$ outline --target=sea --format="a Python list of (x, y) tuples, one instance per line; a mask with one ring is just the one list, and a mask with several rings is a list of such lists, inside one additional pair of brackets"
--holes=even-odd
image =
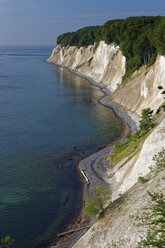
[(79, 177), (76, 171), (76, 167), (80, 160), (99, 150), (103, 147), (115, 141), (121, 134), (123, 129), (121, 121), (115, 115), (111, 109), (100, 104), (99, 100), (103, 95), (99, 88), (95, 87), (85, 79), (72, 73), (66, 69), (54, 65), (46, 62), (46, 58), (50, 57), (53, 46), (0, 46), (0, 239), (9, 234), (14, 240), (14, 248), (24, 248), (47, 247), (56, 237), (57, 233), (64, 231), (70, 223), (74, 221), (81, 209), (82, 203), (82, 185)]

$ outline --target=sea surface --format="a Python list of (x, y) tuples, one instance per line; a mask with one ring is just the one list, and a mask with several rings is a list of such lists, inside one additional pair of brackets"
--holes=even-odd
[(67, 70), (45, 62), (45, 59), (49, 57), (53, 47), (17, 47), (1, 46), (0, 49), (0, 238), (10, 234), (15, 241), (14, 248), (21, 248), (45, 247), (49, 242), (55, 238), (56, 234), (64, 230), (70, 222), (75, 219), (81, 208), (81, 203), (82, 197), (80, 180), (76, 172), (76, 166), (80, 160), (112, 142), (120, 136), (122, 132), (122, 123), (109, 108), (105, 107), (98, 103), (98, 99), (103, 96), (102, 92), (86, 80), (72, 73)]

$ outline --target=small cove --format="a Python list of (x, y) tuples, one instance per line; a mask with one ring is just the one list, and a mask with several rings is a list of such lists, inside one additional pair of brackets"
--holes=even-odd
[(0, 100), (1, 104), (0, 115), (1, 120), (0, 125), (0, 230), (1, 238), (9, 233), (15, 240), (15, 246), (18, 248), (31, 248), (40, 243), (46, 243), (54, 237), (57, 232), (64, 230), (70, 221), (74, 219), (81, 208), (81, 184), (75, 169), (78, 162), (83, 158), (91, 154), (107, 144), (111, 143), (121, 135), (122, 131), (122, 123), (114, 114), (112, 110), (98, 103), (98, 100), (104, 95), (99, 89), (92, 85), (85, 79), (74, 74), (65, 69), (46, 63), (45, 60), (51, 53), (51, 47), (0, 47)]

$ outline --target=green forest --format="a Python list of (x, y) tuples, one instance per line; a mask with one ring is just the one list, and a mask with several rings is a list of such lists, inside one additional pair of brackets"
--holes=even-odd
[(129, 76), (142, 65), (146, 64), (149, 66), (153, 64), (156, 58), (157, 54), (165, 55), (165, 17), (161, 16), (143, 16), (139, 17), (131, 17), (124, 19), (120, 19), (107, 21), (104, 25), (100, 26), (96, 26), (86, 27), (79, 30), (75, 32), (66, 33), (61, 35), (57, 38), (57, 44), (61, 44), (63, 46), (77, 46), (78, 48), (82, 46), (86, 46), (95, 44), (96, 48), (101, 40), (105, 40), (106, 44), (114, 43), (119, 46), (123, 54), (126, 58), (126, 73), (125, 77)]

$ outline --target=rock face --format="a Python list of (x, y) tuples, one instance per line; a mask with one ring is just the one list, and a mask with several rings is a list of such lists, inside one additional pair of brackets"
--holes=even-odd
[(130, 112), (136, 112), (139, 116), (141, 113), (142, 109), (149, 107), (153, 110), (155, 110), (156, 111), (158, 107), (162, 104), (164, 100), (160, 90), (159, 91), (158, 86), (161, 86), (165, 88), (165, 57), (159, 55), (157, 58), (155, 63), (150, 67), (149, 68), (143, 67), (138, 71), (133, 74), (132, 77), (125, 86), (121, 87), (119, 90), (114, 93), (111, 100), (113, 101), (122, 107), (126, 110)]
[(138, 115), (140, 116), (142, 109), (149, 107), (154, 110), (157, 110), (159, 106), (164, 102), (163, 97), (160, 90), (158, 90), (158, 86), (163, 86), (165, 89), (165, 57), (159, 55), (156, 60), (156, 61), (152, 66), (148, 68), (145, 66), (141, 67), (138, 72), (136, 71), (124, 86), (118, 87), (121, 84), (123, 75), (125, 74), (125, 63), (126, 59), (122, 54), (119, 47), (112, 44), (108, 45), (103, 41), (101, 41), (97, 48), (93, 45), (86, 47), (78, 48), (74, 46), (70, 47), (62, 47), (59, 45), (54, 49), (51, 56), (47, 61), (50, 62), (65, 66), (85, 76), (90, 78), (96, 82), (101, 84), (112, 92), (114, 92), (111, 98), (111, 101), (117, 104), (127, 111), (136, 120)]
[[(112, 190), (112, 198), (113, 204), (106, 212), (104, 217), (93, 225), (89, 230), (74, 246), (74, 248), (109, 248), (113, 247), (128, 248), (136, 248), (141, 236), (146, 234), (145, 228), (141, 226), (137, 226), (138, 222), (133, 221), (130, 216), (136, 217), (141, 215), (144, 209), (151, 203), (148, 195), (148, 191), (155, 192), (165, 192), (164, 170), (156, 175), (150, 175), (150, 166), (154, 165), (153, 156), (163, 149), (165, 146), (165, 113), (160, 123), (150, 134), (144, 142), (140, 151), (130, 160), (122, 166), (120, 165), (125, 161), (122, 161), (113, 168), (109, 167), (107, 174), (104, 178), (110, 186)], [(145, 177), (148, 176), (146, 184), (137, 183), (139, 176)], [(101, 163), (99, 167), (102, 167)]]
[(108, 45), (102, 40), (96, 49), (94, 44), (87, 47), (82, 47), (78, 49), (77, 47), (62, 47), (59, 45), (54, 49), (51, 56), (48, 60), (48, 62), (51, 62), (65, 66), (79, 72), (84, 75), (93, 79), (93, 80), (106, 86), (113, 92), (122, 81), (122, 78), (125, 73), (125, 58), (119, 48), (113, 44)]
[[(123, 161), (122, 161), (116, 165), (112, 170), (111, 166), (107, 174), (109, 174), (109, 180), (107, 175), (107, 181), (111, 186), (112, 184), (114, 191), (113, 189), (112, 199), (114, 200), (119, 197), (119, 195), (124, 193), (129, 190), (132, 186), (136, 184), (138, 180), (138, 177), (144, 177), (148, 174), (150, 173), (150, 168), (153, 164), (153, 156), (162, 150), (163, 147), (165, 147), (165, 121), (164, 117), (163, 119), (160, 123), (149, 135), (144, 142), (140, 151), (130, 160), (122, 166), (121, 165), (125, 162)], [(123, 159), (126, 160), (127, 158)]]
[(107, 210), (104, 217), (100, 220), (95, 223), (88, 231), (74, 246), (74, 248), (111, 248), (115, 247), (120, 248), (136, 248), (139, 240), (140, 242), (140, 237), (146, 236), (146, 230), (144, 226), (138, 226), (140, 221), (135, 219), (137, 217), (141, 217), (142, 213), (145, 212), (145, 208), (151, 205), (150, 198), (147, 191), (154, 192), (163, 192), (165, 195), (165, 191), (164, 170), (155, 176), (151, 176), (145, 184), (137, 183), (128, 193), (124, 195), (110, 206)]
[[(127, 157), (113, 167), (110, 164), (103, 179), (110, 185), (112, 192), (112, 199), (114, 202), (114, 208), (106, 212), (106, 216), (101, 220), (96, 222), (89, 230), (74, 246), (74, 248), (96, 248), (121, 247), (135, 248), (141, 234), (146, 234), (144, 228), (136, 227), (129, 217), (131, 215), (135, 216), (141, 213), (142, 207), (146, 207), (149, 202), (147, 191), (163, 191), (165, 194), (165, 183), (161, 172), (155, 176), (149, 178), (148, 182), (144, 185), (137, 183), (139, 176), (144, 177), (150, 174), (150, 167), (153, 163), (152, 159), (154, 155), (161, 151), (165, 144), (165, 112), (159, 117), (158, 124), (148, 136), (138, 151), (132, 158), (127, 161)], [(142, 109), (150, 107), (152, 110), (156, 111), (164, 101), (163, 96), (157, 86), (162, 86), (165, 90), (165, 57), (158, 55), (154, 64), (150, 67), (144, 66), (134, 73), (126, 83), (121, 84), (123, 75), (125, 74), (125, 58), (119, 48), (113, 44), (107, 45), (102, 40), (97, 48), (93, 45), (79, 48), (75, 47), (62, 47), (59, 45), (54, 49), (51, 56), (48, 61), (67, 67), (103, 85), (105, 91), (109, 90), (113, 93), (111, 97), (111, 101), (127, 111), (133, 118), (137, 120), (141, 114)], [(116, 206), (115, 203), (116, 198), (121, 203)], [(156, 183), (157, 180), (161, 181), (158, 187)], [(120, 197), (121, 194), (126, 196), (126, 198)], [(103, 165), (100, 162), (100, 167)]]

